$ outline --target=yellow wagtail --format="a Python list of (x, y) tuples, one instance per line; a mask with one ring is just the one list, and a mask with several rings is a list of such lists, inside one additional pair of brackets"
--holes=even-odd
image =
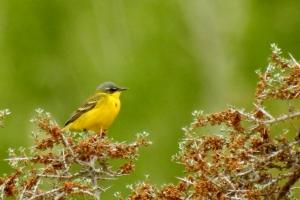
[(111, 82), (105, 82), (98, 86), (94, 95), (87, 99), (87, 101), (80, 107), (76, 110), (65, 124), (64, 130), (79, 131), (93, 131), (97, 133), (101, 133), (107, 130), (110, 126), (117, 116), (119, 112), (121, 104), (120, 99), (121, 92), (128, 88), (118, 87), (115, 83)]

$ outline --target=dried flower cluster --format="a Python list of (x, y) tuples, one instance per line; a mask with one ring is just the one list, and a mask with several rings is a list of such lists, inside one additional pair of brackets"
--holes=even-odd
[[(258, 72), (259, 76), (253, 107), (248, 113), (243, 109), (231, 107), (223, 111), (205, 115), (202, 111), (193, 112), (195, 119), (190, 126), (184, 129), (185, 135), (179, 145), (179, 151), (172, 159), (185, 166), (185, 177), (179, 178), (178, 183), (165, 185), (161, 187), (156, 187), (145, 181), (137, 184), (131, 188), (132, 192), (128, 199), (135, 200), (148, 200), (152, 199), (167, 200), (180, 200), (187, 199), (192, 200), (213, 199), (225, 200), (229, 199), (240, 200), (248, 199), (252, 200), (267, 199), (292, 199), (296, 183), (300, 177), (300, 133), (297, 127), (288, 129), (287, 123), (283, 124), (286, 129), (282, 129), (282, 122), (288, 121), (292, 123), (300, 116), (300, 110), (295, 109), (295, 100), (300, 100), (300, 66), (291, 55), (289, 60), (282, 57), (280, 49), (272, 45), (272, 55), (268, 66), (265, 72)], [(285, 114), (273, 116), (268, 108), (268, 102), (276, 100), (288, 104)], [(294, 138), (287, 138), (287, 131)]]
[[(139, 147), (149, 145), (146, 133), (138, 134), (136, 140), (129, 144), (116, 142), (102, 135), (98, 134), (63, 132), (59, 126), (51, 118), (50, 114), (38, 109), (37, 116), (33, 121), (37, 126), (37, 130), (33, 132), (35, 143), (30, 149), (21, 148), (17, 150), (10, 149), (8, 162), (16, 171), (7, 177), (0, 178), (0, 199), (11, 197), (22, 200), (47, 199), (53, 199), (57, 200), (77, 198), (82, 195), (87, 199), (100, 199), (102, 193), (107, 189), (103, 182), (106, 180), (113, 180), (120, 176), (130, 174), (134, 169), (134, 161), (137, 159)], [(119, 160), (123, 161), (120, 166), (112, 167), (111, 160)]]

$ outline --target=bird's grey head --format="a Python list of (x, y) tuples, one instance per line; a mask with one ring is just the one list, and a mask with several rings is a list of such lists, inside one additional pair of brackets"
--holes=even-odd
[(120, 91), (127, 90), (127, 88), (121, 87), (116, 85), (115, 83), (111, 82), (105, 82), (103, 83), (97, 87), (97, 91), (99, 91), (107, 93), (113, 93), (117, 91)]

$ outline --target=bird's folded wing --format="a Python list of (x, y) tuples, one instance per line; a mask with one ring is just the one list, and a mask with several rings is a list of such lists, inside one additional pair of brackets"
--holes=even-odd
[(104, 95), (102, 94), (96, 94), (87, 99), (87, 100), (84, 104), (77, 109), (67, 121), (65, 124), (65, 126), (73, 122), (77, 119), (82, 115), (95, 107), (97, 103), (103, 99)]

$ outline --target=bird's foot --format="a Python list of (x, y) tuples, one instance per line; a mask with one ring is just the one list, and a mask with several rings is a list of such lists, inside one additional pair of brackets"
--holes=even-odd
[(106, 136), (106, 130), (102, 130), (102, 128), (97, 135), (102, 139)]

